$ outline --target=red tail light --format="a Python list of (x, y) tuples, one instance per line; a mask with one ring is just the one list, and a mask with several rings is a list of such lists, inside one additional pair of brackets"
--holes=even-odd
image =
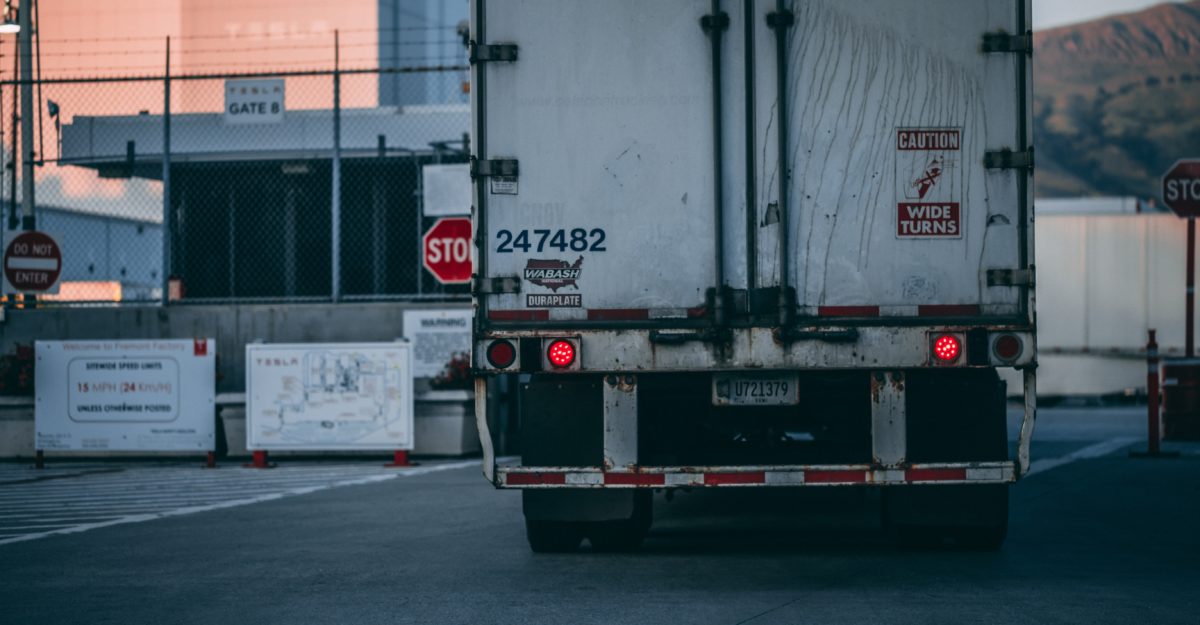
[(934, 357), (939, 361), (943, 363), (951, 363), (957, 360), (961, 354), (961, 343), (959, 339), (952, 335), (941, 335), (934, 341), (933, 348)]
[(993, 352), (998, 359), (1005, 362), (1015, 361), (1021, 354), (1023, 350), (1023, 345), (1021, 340), (1018, 336), (1010, 334), (1004, 334), (995, 338), (992, 346)]
[(509, 367), (516, 361), (516, 349), (512, 342), (505, 340), (499, 340), (492, 343), (487, 350), (487, 358), (489, 363), (494, 367), (498, 369), (504, 369)]
[(547, 350), (547, 358), (551, 365), (557, 368), (562, 369), (568, 368), (574, 363), (576, 356), (576, 351), (574, 346), (571, 342), (564, 340), (558, 340), (552, 342)]

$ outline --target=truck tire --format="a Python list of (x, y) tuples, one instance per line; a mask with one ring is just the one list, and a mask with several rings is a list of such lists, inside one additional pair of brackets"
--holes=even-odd
[(526, 534), (531, 550), (535, 553), (568, 553), (577, 551), (585, 535), (585, 524), (576, 522), (550, 521), (539, 521), (526, 519)]
[(636, 550), (641, 546), (652, 524), (652, 492), (638, 492), (635, 497), (633, 514), (631, 518), (625, 519), (593, 522), (589, 524), (587, 536), (594, 549), (603, 552), (623, 552)]
[(980, 485), (976, 486), (905, 486), (886, 488), (883, 494), (883, 526), (894, 540), (905, 546), (923, 548), (952, 548), (966, 550), (997, 550), (1002, 546), (1007, 534), (1009, 494), (1008, 485)]

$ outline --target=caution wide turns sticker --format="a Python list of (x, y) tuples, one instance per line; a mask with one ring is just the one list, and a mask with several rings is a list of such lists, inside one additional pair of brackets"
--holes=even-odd
[(897, 130), (896, 186), (897, 210), (896, 230), (898, 238), (961, 238), (963, 230), (961, 197), (963, 192), (962, 158), (962, 131), (958, 128), (902, 128)]

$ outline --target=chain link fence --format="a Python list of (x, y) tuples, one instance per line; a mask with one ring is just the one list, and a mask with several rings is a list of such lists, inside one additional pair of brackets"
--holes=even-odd
[[(468, 68), (457, 65), (387, 69), (47, 80), (32, 83), (36, 98), (34, 201), (36, 228), (56, 237), (64, 254), (59, 293), (41, 298), (43, 305), (210, 303), (363, 301), (467, 298), (469, 285), (443, 285), (422, 267), (422, 236), (441, 215), (469, 216), (470, 204), (426, 210), (424, 179), (432, 165), (449, 174), (456, 185), (467, 184), (470, 122)], [(22, 229), (21, 163), (17, 160), (20, 81), (0, 82), (0, 136), (3, 142), (2, 196), (5, 232)]]

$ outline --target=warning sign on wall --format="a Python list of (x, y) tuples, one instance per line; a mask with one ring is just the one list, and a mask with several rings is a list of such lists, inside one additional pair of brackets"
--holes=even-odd
[(898, 238), (960, 238), (963, 228), (961, 208), (962, 186), (961, 159), (962, 131), (957, 128), (902, 128), (897, 131), (896, 161), (897, 233)]

